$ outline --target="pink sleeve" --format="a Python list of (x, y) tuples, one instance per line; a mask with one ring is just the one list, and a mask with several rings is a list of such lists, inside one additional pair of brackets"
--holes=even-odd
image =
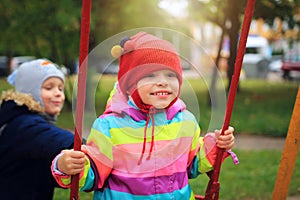
[[(63, 151), (55, 157), (52, 162), (51, 169), (52, 175), (56, 181), (60, 186), (64, 188), (68, 188), (70, 187), (71, 177), (70, 175), (64, 174), (64, 173), (59, 171), (57, 167), (57, 162), (59, 158), (63, 155)], [(70, 182), (68, 183), (70, 184), (65, 184), (67, 183)], [(69, 178), (69, 181), (68, 180)]]

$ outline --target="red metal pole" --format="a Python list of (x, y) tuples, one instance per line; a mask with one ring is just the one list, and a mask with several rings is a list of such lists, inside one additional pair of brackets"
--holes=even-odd
[[(88, 61), (89, 40), (90, 30), (90, 20), (91, 4), (91, 0), (82, 0), (82, 8), (81, 25), (80, 38), (79, 61), (79, 66), (77, 91), (76, 114), (75, 118), (74, 141), (74, 150), (81, 150), (82, 136), (82, 128), (84, 112), (85, 101), (86, 91), (86, 80)], [(79, 186), (79, 175), (73, 175), (72, 178), (70, 196), (70, 200), (79, 200), (78, 188)]]
[[(241, 34), (234, 68), (234, 72), (231, 83), (228, 97), (224, 121), (221, 133), (222, 136), (225, 130), (227, 130), (229, 126), (235, 98), (238, 85), (239, 78), (246, 46), (246, 44), (251, 23), (255, 4), (255, 0), (248, 0), (247, 2)], [(213, 172), (207, 187), (205, 196), (205, 200), (217, 200), (219, 196), (219, 190), (220, 184), (218, 180), (220, 172), (223, 154), (225, 150), (220, 148), (218, 150), (216, 161)]]

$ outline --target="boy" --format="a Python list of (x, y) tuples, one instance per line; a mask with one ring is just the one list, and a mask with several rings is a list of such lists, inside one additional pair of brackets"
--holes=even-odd
[(59, 128), (54, 125), (63, 105), (65, 99), (64, 92), (64, 74), (57, 68), (55, 64), (45, 59), (39, 59), (24, 63), (8, 77), (8, 81), (15, 87), (15, 91), (6, 91), (2, 93), (2, 102), (0, 110), (0, 190), (0, 197), (4, 200), (18, 199), (27, 200), (52, 200), (53, 196), (54, 188), (58, 186), (51, 174), (51, 162), (54, 158), (61, 150), (73, 148), (74, 135), (70, 132)]
[(212, 170), (216, 155), (216, 145), (222, 148), (231, 149), (234, 143), (233, 128), (226, 130), (224, 136), (216, 135), (217, 141), (212, 133), (203, 138), (200, 136), (200, 128), (195, 118), (185, 107), (184, 103), (179, 99), (182, 80), (182, 72), (179, 58), (175, 49), (171, 43), (144, 32), (140, 32), (132, 37), (123, 39), (119, 46), (112, 48), (113, 57), (120, 57), (118, 81), (108, 101), (105, 112), (94, 121), (90, 134), (87, 140), (87, 145), (82, 147), (83, 152), (67, 150), (57, 156), (52, 165), (53, 174), (59, 184), (63, 187), (70, 187), (70, 175), (80, 173), (80, 189), (87, 191), (94, 190), (94, 199), (181, 199), (195, 199), (187, 179)]

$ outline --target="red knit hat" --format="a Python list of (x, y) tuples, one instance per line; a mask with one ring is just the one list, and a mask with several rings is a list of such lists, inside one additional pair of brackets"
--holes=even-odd
[[(140, 32), (135, 35), (129, 38), (130, 37), (123, 38), (120, 43), (120, 46), (113, 47), (111, 52), (114, 57), (120, 57), (118, 77), (118, 80), (121, 91), (125, 94), (129, 92), (131, 96), (136, 90), (136, 83), (147, 74), (160, 70), (167, 69), (174, 71), (177, 75), (179, 82), (180, 87), (182, 83), (182, 69), (180, 64), (180, 60), (177, 52), (174, 46), (169, 42), (149, 34), (145, 32)], [(134, 98), (135, 104), (136, 102)]]

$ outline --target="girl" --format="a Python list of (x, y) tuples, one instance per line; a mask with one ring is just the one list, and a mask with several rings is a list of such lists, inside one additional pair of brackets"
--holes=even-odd
[(140, 32), (132, 37), (122, 39), (120, 46), (112, 48), (112, 54), (120, 57), (120, 69), (118, 75), (118, 81), (108, 101), (105, 112), (94, 121), (90, 134), (87, 140), (87, 145), (82, 147), (83, 152), (70, 150), (63, 151), (53, 162), (52, 168), (54, 176), (59, 184), (64, 187), (70, 187), (70, 175), (80, 173), (80, 189), (87, 191), (94, 190), (94, 199), (108, 200), (113, 199), (165, 199), (194, 199), (193, 193), (188, 182), (188, 178), (193, 178), (200, 174), (210, 171), (215, 161), (217, 147), (231, 149), (234, 143), (233, 128), (226, 129), (224, 137), (212, 133), (200, 138), (200, 128), (194, 116), (186, 108), (183, 102), (179, 99), (182, 80), (182, 72), (179, 58), (173, 45), (166, 41), (144, 32)]

